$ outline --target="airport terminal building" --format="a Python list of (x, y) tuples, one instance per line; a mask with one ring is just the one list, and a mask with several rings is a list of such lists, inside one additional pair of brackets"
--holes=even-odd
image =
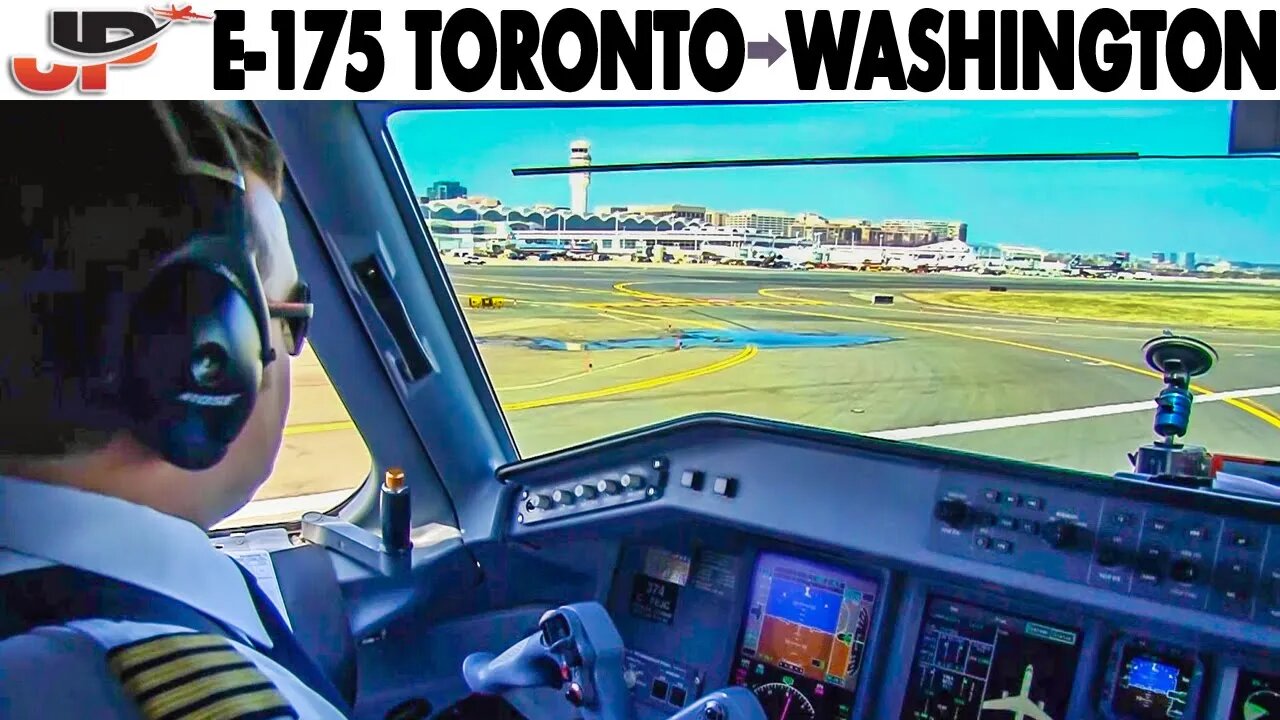
[(776, 258), (795, 263), (820, 263), (851, 266), (886, 265), (962, 268), (977, 262), (967, 242), (967, 224), (961, 221), (894, 219), (875, 221), (863, 219), (829, 219), (815, 213), (791, 213), (760, 208), (725, 212), (689, 204), (604, 206), (588, 212), (592, 157), (590, 141), (579, 139), (569, 145), (569, 205), (507, 206), (495, 198), (468, 196), (466, 188), (456, 181), (437, 181), (419, 202), (424, 222), (437, 248), (443, 252), (514, 251), (523, 253), (572, 252), (577, 256), (626, 257), (656, 253), (679, 260), (742, 261)]
[(965, 241), (951, 234), (963, 234), (963, 224), (922, 221), (828, 221), (811, 213), (794, 216), (758, 211), (720, 213), (693, 206), (618, 206), (582, 213), (556, 206), (509, 207), (492, 198), (470, 197), (420, 201), (423, 219), (438, 249), (444, 252), (501, 249), (536, 252), (584, 249), (602, 256), (629, 257), (648, 248), (662, 248), (675, 257), (714, 260), (751, 260), (763, 255), (776, 255), (795, 263), (918, 265), (964, 266), (974, 253)]

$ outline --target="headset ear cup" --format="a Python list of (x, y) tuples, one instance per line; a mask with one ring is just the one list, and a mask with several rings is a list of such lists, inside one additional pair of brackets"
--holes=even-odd
[(204, 470), (218, 464), (251, 415), (263, 377), (262, 350), (257, 319), (249, 302), (225, 276), (200, 265), (186, 263), (166, 268), (151, 283), (135, 305), (132, 315), (129, 346), (126, 355), (123, 394), (138, 438), (175, 466), (190, 470)]

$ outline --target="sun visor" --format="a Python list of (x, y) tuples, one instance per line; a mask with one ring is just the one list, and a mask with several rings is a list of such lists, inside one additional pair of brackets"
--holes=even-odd
[(1228, 154), (1243, 154), (1280, 152), (1280, 101), (1237, 101), (1233, 103), (1229, 145)]

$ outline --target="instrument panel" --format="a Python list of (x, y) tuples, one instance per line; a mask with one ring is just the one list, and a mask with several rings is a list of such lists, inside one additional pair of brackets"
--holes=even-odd
[[(628, 678), (641, 720), (669, 716), (704, 693), (730, 684), (750, 687), (773, 720), (840, 718), (1082, 720), (1087, 719), (1280, 720), (1280, 505), (1096, 476), (735, 417), (717, 416), (685, 421), (500, 472), (511, 487), (510, 537), (547, 549), (581, 553), (591, 542), (618, 553), (607, 586), (608, 606), (628, 647)], [(545, 499), (591, 486), (606, 500), (594, 506), (587, 489), (562, 506)]]

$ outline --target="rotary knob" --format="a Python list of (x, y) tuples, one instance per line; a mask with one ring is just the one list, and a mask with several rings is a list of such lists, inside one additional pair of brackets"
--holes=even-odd
[(961, 527), (970, 516), (970, 509), (968, 504), (963, 500), (955, 498), (944, 498), (937, 502), (934, 509), (934, 517), (950, 527), (955, 528)]
[(558, 505), (571, 505), (574, 501), (574, 494), (567, 490), (561, 489), (557, 489), (552, 494), (552, 501)]
[(639, 489), (643, 487), (645, 483), (645, 478), (641, 475), (632, 473), (628, 473), (621, 476), (619, 483), (624, 490), (631, 491)]
[(1074, 523), (1066, 520), (1056, 519), (1047, 524), (1044, 529), (1044, 539), (1053, 547), (1059, 549), (1069, 548), (1076, 544), (1080, 535), (1080, 527)]
[(574, 490), (575, 496), (584, 500), (594, 498), (597, 492), (597, 488), (584, 483), (576, 486)]
[(616, 494), (622, 490), (617, 480), (609, 479), (602, 479), (597, 484), (597, 490), (602, 493), (611, 495)]
[(537, 494), (530, 496), (526, 502), (526, 508), (529, 510), (542, 510), (549, 509), (552, 505), (552, 499), (546, 495)]

